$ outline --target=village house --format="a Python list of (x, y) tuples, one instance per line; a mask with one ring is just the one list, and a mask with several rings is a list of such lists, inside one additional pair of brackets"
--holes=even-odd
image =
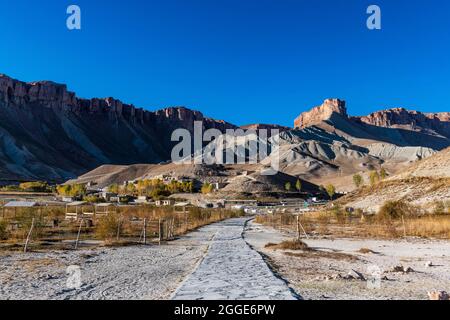
[(113, 201), (111, 200), (113, 197), (117, 197), (119, 195), (116, 193), (114, 193), (106, 191), (102, 191), (99, 195), (101, 198), (108, 202)]
[(163, 200), (156, 200), (155, 203), (156, 206), (173, 206), (175, 203), (175, 201), (171, 199), (167, 199)]
[(134, 203), (139, 204), (146, 204), (150, 203), (150, 197), (146, 196), (138, 196), (137, 199), (134, 200)]

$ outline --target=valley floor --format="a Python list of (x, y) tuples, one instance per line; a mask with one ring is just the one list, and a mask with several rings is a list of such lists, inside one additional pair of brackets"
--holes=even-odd
[[(73, 251), (54, 251), (39, 253), (0, 253), (0, 299), (50, 299), (54, 300), (71, 299), (128, 299), (137, 300), (168, 299), (183, 279), (192, 272), (206, 251), (210, 240), (215, 233), (211, 230), (203, 228), (188, 235), (177, 241), (162, 245), (136, 246)], [(73, 288), (77, 281), (70, 281), (70, 272), (69, 266), (78, 266), (81, 271), (81, 288)]]
[[(245, 225), (249, 218), (236, 218), (209, 225), (169, 243), (161, 245), (107, 248), (93, 250), (37, 252), (25, 254), (17, 253), (0, 253), (0, 299), (133, 299), (137, 300), (148, 299), (296, 299), (295, 295), (289, 288), (284, 281), (275, 276), (259, 254), (248, 246), (242, 236)], [(75, 283), (70, 272), (74, 266), (79, 267), (80, 272), (81, 288), (70, 288)]]
[[(269, 263), (276, 272), (288, 282), (290, 287), (298, 293), (303, 299), (361, 300), (381, 299), (385, 300), (396, 299), (428, 300), (427, 291), (450, 291), (450, 241), (426, 240), (417, 239), (399, 240), (336, 239), (301, 239), (314, 251), (276, 250), (264, 247), (268, 243), (279, 243), (286, 240), (292, 240), (296, 235), (250, 222), (245, 233), (247, 242), (264, 255)], [(391, 272), (395, 266), (401, 267), (405, 270), (411, 268), (410, 272)], [(349, 273), (357, 279), (359, 272), (366, 280), (346, 279)], [(428, 262), (432, 262), (432, 266), (427, 266)]]
[[(38, 252), (28, 254), (0, 252), (0, 299), (172, 299), (294, 299), (298, 298), (311, 299), (427, 299), (427, 290), (450, 290), (450, 241), (404, 240), (400, 241), (343, 239), (314, 239), (304, 240), (314, 251), (275, 250), (264, 247), (268, 242), (277, 243), (287, 239), (293, 239), (293, 235), (251, 222), (247, 223), (250, 218), (237, 218), (209, 225), (167, 244), (159, 245), (112, 248), (101, 248), (93, 250)], [(351, 269), (369, 279), (375, 274), (380, 282), (344, 279)], [(81, 287), (72, 288), (73, 280), (70, 266), (79, 266)], [(399, 265), (412, 268), (412, 272), (383, 272)], [(366, 254), (359, 251), (363, 248), (369, 249)], [(426, 266), (426, 261), (431, 261), (434, 266)], [(368, 283), (376, 286), (369, 290)]]

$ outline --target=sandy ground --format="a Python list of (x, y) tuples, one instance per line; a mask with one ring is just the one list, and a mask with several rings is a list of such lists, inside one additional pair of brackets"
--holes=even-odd
[[(248, 218), (238, 218), (210, 225), (202, 228), (168, 244), (114, 248), (101, 248), (93, 250), (39, 252), (26, 254), (18, 253), (0, 253), (0, 299), (170, 299), (294, 299), (300, 297), (306, 299), (427, 299), (427, 291), (438, 290), (450, 291), (450, 242), (412, 239), (397, 241), (346, 239), (310, 239), (305, 241), (314, 251), (273, 250), (263, 247), (269, 242), (276, 243), (293, 238), (294, 234), (288, 234), (250, 222), (242, 231)], [(390, 272), (396, 266), (413, 269), (409, 272)], [(355, 278), (360, 274), (366, 279), (346, 279), (351, 270)], [(373, 251), (368, 253), (359, 253), (362, 247)], [(426, 266), (430, 260), (433, 266)]]
[(0, 253), (0, 299), (50, 299), (54, 300), (71, 299), (131, 299), (135, 300), (156, 299), (295, 299), (295, 295), (285, 282), (274, 275), (259, 253), (249, 247), (242, 237), (245, 225), (249, 218), (236, 218), (206, 226), (177, 240), (161, 246), (155, 245), (112, 248), (103, 248), (92, 250), (39, 252), (25, 254), (21, 253)]
[[(135, 300), (156, 299), (168, 299), (183, 279), (193, 271), (207, 250), (210, 241), (214, 234), (214, 230), (202, 228), (178, 240), (162, 246), (155, 245), (112, 248), (105, 248), (93, 250), (67, 251), (58, 251), (42, 253), (0, 253), (0, 299), (131, 299)], [(77, 288), (77, 280), (72, 277), (77, 276), (69, 266), (78, 266), (80, 270), (81, 287)]]
[(288, 287), (284, 281), (276, 277), (266, 264), (262, 257), (245, 242), (242, 236), (248, 218), (235, 218), (209, 227), (217, 230), (207, 254), (198, 267), (176, 292), (173, 299), (190, 300), (239, 300), (246, 299), (269, 300), (290, 300), (297, 299), (295, 295)]
[[(294, 290), (304, 299), (428, 299), (427, 291), (440, 290), (450, 291), (450, 241), (425, 240), (413, 239), (396, 241), (349, 239), (314, 239), (304, 240), (308, 245), (317, 250), (313, 252), (308, 252), (268, 249), (263, 247), (269, 242), (276, 243), (294, 238), (294, 234), (289, 234), (253, 223), (249, 223), (245, 235), (246, 241), (264, 255), (276, 272), (288, 282), (290, 287)], [(344, 278), (353, 270), (362, 274), (365, 280), (354, 279), (350, 280)], [(413, 272), (391, 272), (394, 266), (401, 266), (405, 269), (412, 268)], [(373, 253), (363, 253), (357, 252), (362, 248), (369, 248)], [(433, 266), (425, 265), (431, 261)], [(354, 278), (358, 278), (357, 274), (353, 273)]]

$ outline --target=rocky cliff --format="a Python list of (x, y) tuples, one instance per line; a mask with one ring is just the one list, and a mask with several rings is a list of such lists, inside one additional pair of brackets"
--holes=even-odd
[(222, 131), (235, 126), (226, 122), (204, 117), (202, 113), (182, 107), (174, 107), (152, 112), (122, 102), (113, 98), (101, 98), (85, 99), (79, 98), (64, 85), (46, 81), (27, 83), (13, 79), (4, 75), (0, 75), (0, 180), (9, 181), (41, 179), (59, 181), (63, 181), (76, 176), (103, 164), (156, 163), (169, 160), (172, 144), (170, 137), (173, 130), (177, 128), (193, 129), (193, 121), (202, 121), (204, 129), (216, 128)]
[(397, 127), (412, 130), (431, 130), (444, 136), (450, 137), (450, 112), (438, 113), (433, 114), (407, 110), (403, 108), (394, 108), (392, 109), (384, 110), (373, 113), (367, 116), (359, 117), (354, 117), (355, 120), (358, 120), (364, 123), (376, 126), (385, 127)]
[(309, 111), (302, 113), (294, 122), (294, 127), (300, 129), (320, 124), (325, 121), (333, 121), (333, 117), (339, 117), (350, 122), (385, 128), (395, 128), (416, 131), (428, 132), (450, 138), (450, 112), (436, 113), (425, 113), (408, 110), (404, 108), (394, 108), (375, 112), (369, 115), (357, 117), (355, 116), (348, 116), (345, 101), (337, 99), (326, 99), (322, 105), (313, 108)]
[(193, 128), (193, 121), (203, 121), (206, 128), (216, 128), (222, 130), (236, 127), (228, 123), (204, 117), (201, 112), (188, 109), (184, 107), (173, 107), (153, 112), (138, 108), (133, 105), (123, 103), (111, 97), (105, 98), (82, 99), (77, 97), (75, 93), (67, 90), (67, 86), (63, 84), (59, 84), (49, 81), (43, 81), (27, 83), (13, 79), (0, 73), (0, 102), (6, 107), (18, 107), (30, 105), (34, 105), (51, 109), (59, 112), (72, 113), (78, 116), (82, 116), (87, 114), (108, 116), (114, 118), (122, 118), (127, 120), (131, 123), (150, 124), (164, 124), (168, 122), (187, 128)]
[(315, 107), (309, 111), (302, 113), (299, 117), (295, 119), (294, 124), (294, 128), (304, 128), (321, 123), (323, 121), (327, 120), (334, 114), (343, 115), (341, 116), (347, 117), (347, 112), (346, 105), (345, 101), (337, 99), (326, 99), (322, 105)]

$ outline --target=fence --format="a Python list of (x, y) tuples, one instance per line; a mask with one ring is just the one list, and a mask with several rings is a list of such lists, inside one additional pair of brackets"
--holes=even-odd
[(366, 215), (358, 211), (351, 213), (341, 210), (332, 210), (327, 212), (313, 212), (300, 215), (286, 214), (271, 214), (258, 216), (255, 221), (297, 237), (323, 236), (347, 238), (375, 238), (390, 239), (412, 237), (450, 239), (450, 215), (444, 214), (403, 215), (397, 218), (387, 218), (377, 215)]
[[(242, 215), (241, 211), (221, 209), (203, 209), (194, 207), (187, 209), (183, 212), (177, 212), (173, 207), (159, 208), (147, 206), (117, 206), (113, 212), (98, 214), (79, 214), (75, 218), (66, 216), (66, 207), (3, 208), (0, 218), (0, 247), (19, 250), (40, 249), (48, 248), (55, 249), (74, 249), (82, 247), (102, 245), (125, 245), (155, 243), (171, 240), (185, 233), (213, 222)], [(84, 210), (80, 207), (80, 212), (90, 212)]]

